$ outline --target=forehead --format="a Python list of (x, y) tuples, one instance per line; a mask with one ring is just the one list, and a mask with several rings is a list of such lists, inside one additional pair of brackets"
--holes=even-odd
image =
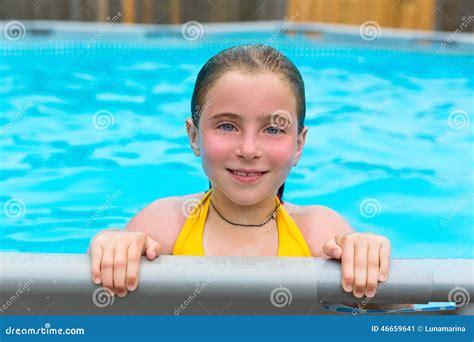
[(205, 101), (209, 101), (208, 115), (218, 112), (238, 113), (247, 115), (260, 116), (264, 113), (269, 114), (279, 110), (284, 110), (296, 116), (296, 100), (293, 92), (290, 87), (280, 75), (268, 72), (260, 72), (256, 73), (232, 71), (224, 74), (218, 79), (205, 96)]

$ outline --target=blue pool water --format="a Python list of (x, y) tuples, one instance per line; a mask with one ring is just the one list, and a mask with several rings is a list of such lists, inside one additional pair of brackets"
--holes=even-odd
[[(209, 57), (228, 46), (251, 42), (267, 42), (272, 33), (262, 33), (244, 37), (206, 36), (197, 42), (177, 41), (156, 37), (148, 41), (98, 42), (85, 47), (90, 36), (62, 42), (42, 42), (39, 38), (29, 43), (0, 42), (0, 109), (1, 145), (0, 202), (3, 208), (0, 218), (0, 249), (4, 251), (85, 252), (90, 238), (102, 229), (123, 226), (135, 213), (156, 198), (205, 191), (208, 184), (198, 159), (190, 151), (184, 129), (184, 118), (189, 115), (191, 93), (198, 70)], [(473, 55), (449, 55), (442, 52), (416, 52), (322, 44), (309, 39), (280, 36), (272, 43), (294, 61), (302, 73), (306, 84), (308, 137), (302, 160), (287, 179), (286, 200), (300, 204), (320, 204), (330, 206), (342, 214), (355, 229), (385, 235), (392, 241), (394, 257), (474, 258), (473, 126), (472, 119), (474, 75)]]

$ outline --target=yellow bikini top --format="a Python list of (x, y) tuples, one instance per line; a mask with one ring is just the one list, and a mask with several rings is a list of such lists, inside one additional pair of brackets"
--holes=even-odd
[[(204, 226), (209, 209), (211, 189), (205, 195), (201, 200), (199, 205), (197, 205), (187, 219), (175, 244), (172, 255), (183, 255), (204, 256), (203, 239)], [(290, 256), (294, 257), (303, 256), (310, 257), (312, 255), (308, 246), (301, 232), (294, 221), (281, 204), (277, 211), (276, 219), (278, 230), (278, 256)], [(277, 195), (275, 201), (276, 205), (281, 203)]]

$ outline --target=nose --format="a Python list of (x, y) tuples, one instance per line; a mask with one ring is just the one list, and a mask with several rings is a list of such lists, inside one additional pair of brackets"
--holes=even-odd
[(259, 141), (252, 133), (248, 132), (248, 133), (242, 136), (239, 142), (238, 147), (236, 151), (237, 156), (246, 160), (251, 160), (255, 158), (259, 158), (262, 154)]

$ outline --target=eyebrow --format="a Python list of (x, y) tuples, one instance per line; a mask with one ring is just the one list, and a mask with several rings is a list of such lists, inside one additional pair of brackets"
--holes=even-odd
[[(229, 113), (225, 112), (223, 113), (219, 113), (212, 116), (208, 119), (214, 121), (224, 117), (228, 117), (233, 118), (241, 121), (243, 116), (235, 113)], [(259, 117), (259, 121), (267, 121), (271, 118), (271, 114), (266, 115), (264, 114), (260, 114)]]

